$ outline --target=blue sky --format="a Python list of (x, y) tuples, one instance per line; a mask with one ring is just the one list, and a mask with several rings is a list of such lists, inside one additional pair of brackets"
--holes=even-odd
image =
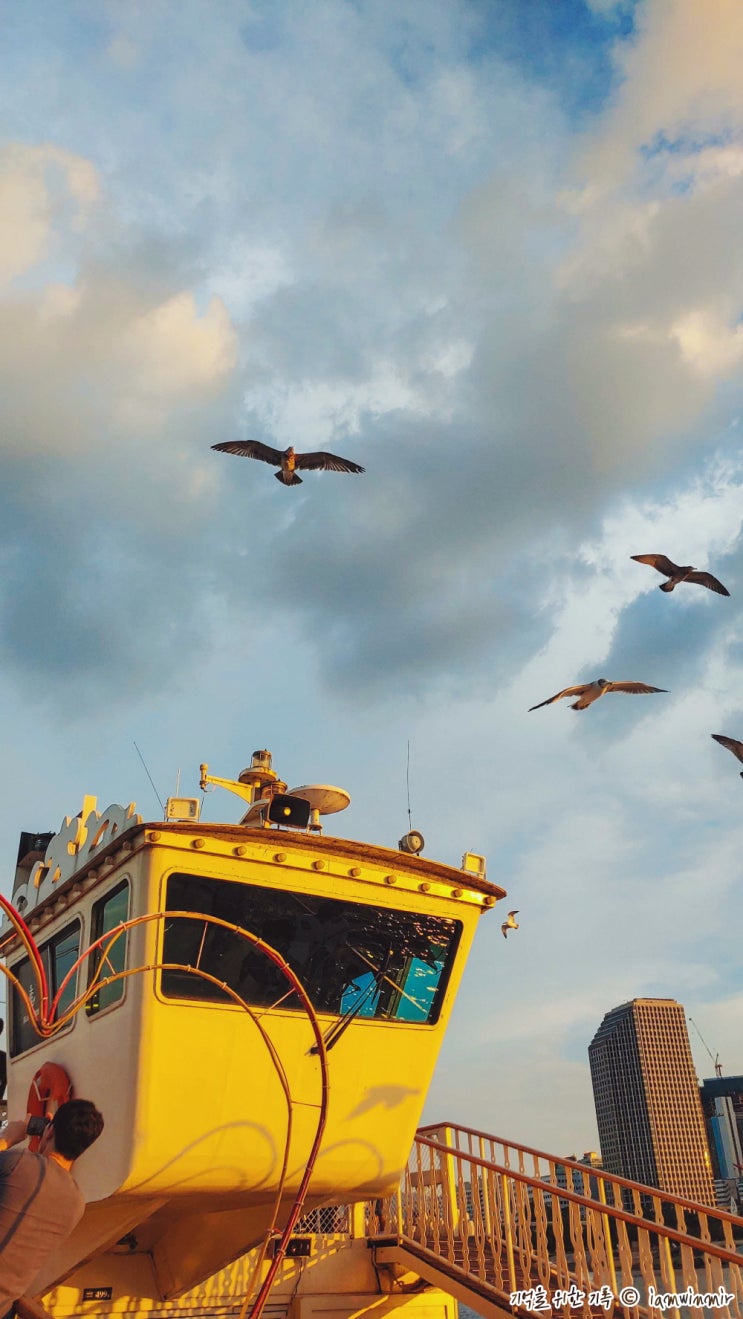
[[(266, 745), (289, 782), (338, 782), (353, 794), (338, 831), (393, 846), (406, 827), (405, 764), (410, 740), (412, 813), (432, 856), (456, 864), (466, 848), (488, 853), (489, 875), (507, 888), (522, 927), (503, 942), (497, 914), (483, 920), (426, 1112), (429, 1119), (452, 1118), (566, 1154), (597, 1144), (586, 1049), (605, 1011), (638, 994), (679, 998), (731, 1073), (740, 1072), (741, 778), (710, 732), (743, 738), (741, 572), (743, 341), (741, 8), (727, 0), (703, 23), (695, 0), (480, 4), (440, 0), (286, 2), (201, 4), (28, 3), (5, 14), (0, 161), (0, 690), (7, 778), (0, 810), (0, 846), (8, 892), (19, 829), (55, 828), (87, 791), (156, 814), (157, 804), (132, 744), (140, 745), (160, 791), (195, 790), (201, 760), (228, 777)], [(211, 452), (211, 444), (238, 437), (340, 452), (367, 467), (363, 478), (310, 473), (299, 489), (283, 490), (266, 467)], [(667, 696), (609, 697), (580, 715), (561, 704), (526, 711), (567, 684), (597, 677), (638, 679), (669, 690)], [(732, 591), (728, 600), (691, 586), (661, 595), (657, 575), (628, 556), (653, 551), (713, 570)], [(231, 809), (209, 797), (206, 819)], [(710, 1060), (692, 1038), (700, 1073)]]

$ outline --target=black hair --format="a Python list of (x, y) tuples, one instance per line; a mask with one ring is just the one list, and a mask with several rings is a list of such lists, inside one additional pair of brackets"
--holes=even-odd
[(61, 1105), (52, 1119), (55, 1150), (64, 1157), (74, 1161), (97, 1139), (103, 1129), (104, 1118), (91, 1101), (80, 1099), (72, 1099)]

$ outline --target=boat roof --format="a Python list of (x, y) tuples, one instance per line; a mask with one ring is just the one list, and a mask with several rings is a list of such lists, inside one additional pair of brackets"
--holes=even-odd
[[(115, 866), (121, 864), (145, 846), (166, 845), (169, 839), (183, 844), (188, 840), (199, 848), (211, 840), (249, 849), (251, 844), (277, 848), (288, 847), (311, 853), (318, 862), (325, 857), (340, 857), (349, 862), (363, 862), (388, 868), (387, 883), (394, 883), (397, 874), (420, 885), (432, 881), (451, 885), (457, 896), (466, 891), (483, 895), (483, 905), (487, 908), (506, 895), (506, 890), (476, 873), (395, 849), (309, 831), (259, 827), (238, 824), (168, 821), (159, 820), (143, 822), (139, 818), (128, 828), (123, 830), (88, 857), (81, 866), (23, 913), (26, 921), (39, 916), (44, 924), (52, 916), (60, 894), (68, 897), (73, 886), (96, 873), (101, 883)], [(0, 933), (0, 952), (4, 952), (16, 937), (13, 928), (6, 925)]]
[(154, 830), (161, 833), (219, 837), (236, 843), (261, 842), (275, 845), (283, 841), (310, 851), (328, 854), (342, 853), (345, 857), (379, 863), (409, 873), (417, 871), (426, 877), (478, 892), (499, 899), (507, 895), (506, 890), (481, 876), (422, 856), (403, 853), (399, 850), (350, 839), (316, 833), (284, 829), (274, 829), (217, 823), (169, 822), (159, 821), (138, 826), (145, 830)]

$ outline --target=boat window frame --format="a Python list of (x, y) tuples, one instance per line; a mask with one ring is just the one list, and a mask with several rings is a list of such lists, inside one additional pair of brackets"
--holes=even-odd
[[(50, 999), (53, 999), (64, 976), (57, 977), (55, 973), (55, 963), (51, 958), (51, 950), (70, 934), (73, 928), (77, 926), (78, 936), (77, 951), (72, 960), (76, 961), (82, 952), (84, 937), (84, 925), (83, 914), (74, 914), (69, 922), (38, 946), (46, 973), (50, 991)], [(22, 1002), (14, 985), (10, 983), (7, 1003), (8, 1053), (10, 1060), (23, 1057), (47, 1041), (47, 1037), (33, 1034), (33, 1042), (21, 1047), (17, 1047), (17, 1036), (24, 1027), (18, 1024), (17, 1014), (23, 1010)], [(25, 968), (30, 968), (31, 962), (29, 956), (23, 956), (16, 963), (8, 964), (8, 970), (17, 976)], [(73, 1000), (77, 993), (80, 980), (80, 968), (79, 966), (71, 983)], [(55, 1035), (55, 1039), (68, 1034), (75, 1026), (75, 1017)], [(31, 981), (31, 988), (35, 991), (35, 982)], [(25, 1027), (30, 1030), (30, 1022)]]
[[(423, 916), (451, 925), (451, 935), (446, 954), (446, 960), (434, 993), (429, 1018), (424, 1020), (357, 1014), (351, 1013), (352, 1019), (370, 1026), (389, 1026), (434, 1029), (441, 1021), (452, 976), (465, 932), (465, 923), (461, 918), (386, 904), (386, 909), (412, 919)], [(276, 892), (354, 907), (379, 910), (378, 902), (346, 896), (342, 898), (310, 890), (259, 882), (254, 875), (249, 879), (239, 879), (174, 866), (161, 876), (160, 909), (167, 918), (168, 884), (173, 877), (180, 877), (257, 890), (266, 893)], [(172, 1005), (185, 1004), (207, 1008), (242, 1010), (239, 1005), (227, 997), (222, 998), (170, 993), (163, 986), (164, 973), (161, 968), (156, 974), (155, 991), (161, 1002)], [(314, 1005), (317, 1016), (342, 1021), (348, 1009), (337, 1010)], [(165, 961), (166, 918), (158, 937), (158, 963)], [(270, 1010), (294, 1017), (302, 1010), (297, 1007), (289, 1008), (281, 1004)], [(251, 1003), (246, 999), (249, 1007), (256, 1011), (267, 1011), (266, 1005)]]
[[(90, 910), (90, 935), (88, 947), (104, 934), (114, 932), (115, 924), (108, 931), (97, 927), (97, 913), (103, 910), (106, 903), (125, 889), (127, 893), (126, 913), (124, 920), (131, 920), (131, 911), (132, 887), (131, 878), (128, 874), (118, 878), (111, 888), (100, 894), (92, 904)], [(116, 997), (102, 1006), (96, 1005), (96, 994), (85, 1004), (85, 1018), (91, 1022), (100, 1019), (123, 1004), (127, 996), (128, 979), (123, 979), (104, 989), (117, 991)], [(87, 987), (89, 988), (101, 962), (100, 949), (88, 957)], [(124, 951), (123, 964), (118, 970), (127, 970), (130, 942), (129, 935), (131, 931), (126, 931), (121, 942), (117, 947), (123, 946)]]

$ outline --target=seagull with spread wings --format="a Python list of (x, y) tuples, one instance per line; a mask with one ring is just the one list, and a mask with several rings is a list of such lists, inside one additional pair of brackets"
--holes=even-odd
[(569, 687), (529, 709), (535, 710), (565, 697), (576, 696), (580, 698), (570, 706), (575, 710), (581, 710), (586, 708), (605, 694), (609, 692), (623, 692), (635, 694), (646, 694), (667, 691), (640, 682), (626, 681), (611, 681), (601, 678), (591, 683)]
[[(711, 736), (714, 740), (727, 749), (740, 761), (743, 762), (743, 742), (720, 734), (712, 734)], [(743, 778), (743, 771), (740, 776)]]
[(660, 591), (671, 592), (679, 584), (683, 582), (689, 582), (702, 585), (715, 592), (725, 596), (729, 596), (729, 592), (719, 580), (706, 571), (699, 571), (691, 566), (680, 566), (675, 564), (663, 554), (645, 554), (630, 556), (634, 561), (651, 566), (670, 580), (659, 585)]
[(518, 909), (509, 911), (506, 921), (502, 923), (501, 930), (504, 938), (507, 938), (508, 930), (511, 929), (518, 929), (520, 924), (515, 921), (515, 917), (518, 913)]
[(297, 470), (321, 470), (352, 473), (363, 473), (365, 469), (352, 461), (324, 451), (297, 453), (293, 447), (280, 451), (258, 441), (236, 441), (216, 444), (212, 446), (214, 450), (259, 460), (280, 468), (275, 474), (276, 479), (286, 486), (302, 484), (301, 478), (296, 474)]

